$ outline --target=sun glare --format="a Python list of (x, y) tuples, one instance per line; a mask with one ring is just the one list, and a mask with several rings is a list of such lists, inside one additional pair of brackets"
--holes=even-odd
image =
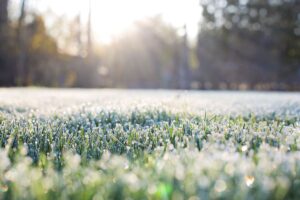
[[(186, 24), (190, 37), (194, 37), (196, 35), (198, 28), (198, 24), (200, 17), (200, 9), (198, 0), (188, 0), (190, 1), (182, 0), (91, 0), (92, 14), (92, 26), (93, 36), (96, 41), (108, 43), (115, 37), (116, 37), (125, 31), (136, 21), (152, 16), (159, 15), (167, 22), (178, 28)], [(58, 14), (63, 14), (70, 17), (80, 14), (83, 21), (87, 20), (88, 10), (88, 0), (79, 0), (75, 1), (67, 0), (63, 1), (59, 0), (44, 1), (32, 0), (32, 2), (35, 2), (35, 7), (39, 7), (40, 10), (49, 10), (49, 9)]]

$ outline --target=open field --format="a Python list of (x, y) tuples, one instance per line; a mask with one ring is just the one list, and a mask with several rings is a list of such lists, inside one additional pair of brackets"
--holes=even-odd
[(0, 173), (0, 199), (191, 199), (299, 199), (300, 195), (300, 93), (220, 92), (204, 92), (125, 90), (11, 89), (0, 89)]

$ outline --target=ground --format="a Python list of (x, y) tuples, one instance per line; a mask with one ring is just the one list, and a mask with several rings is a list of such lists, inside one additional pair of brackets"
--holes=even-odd
[(0, 89), (0, 180), (0, 199), (298, 199), (300, 194), (300, 93), (244, 92), (215, 92), (148, 90), (80, 90), (31, 88), (33, 89)]

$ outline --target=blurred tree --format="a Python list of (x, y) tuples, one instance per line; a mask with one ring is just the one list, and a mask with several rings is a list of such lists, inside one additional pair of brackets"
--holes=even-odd
[(9, 22), (8, 6), (9, 2), (8, 0), (0, 0), (0, 54), (0, 85), (10, 86), (14, 84), (14, 77), (16, 70), (14, 66), (15, 66), (15, 62), (16, 48), (13, 38), (14, 36), (14, 32)]
[(24, 60), (24, 66), (26, 66), (26, 72), (25, 70), (23, 76), (25, 79), (25, 85), (30, 85), (34, 84), (39, 85), (53, 85), (53, 82), (58, 81), (59, 69), (56, 69), (60, 66), (58, 62), (58, 51), (56, 41), (51, 37), (48, 34), (42, 17), (37, 15), (33, 15), (33, 21), (29, 23), (25, 26), (24, 30), (27, 33), (26, 44), (27, 53), (26, 60)]
[(97, 64), (90, 60), (86, 59), (77, 51), (78, 35), (78, 20), (75, 19), (75, 23), (67, 24), (67, 28), (71, 30), (72, 34), (62, 35), (62, 38), (68, 40), (69, 44), (68, 48), (74, 47), (76, 51), (70, 51), (67, 49), (59, 51), (58, 49), (57, 40), (50, 36), (45, 24), (43, 16), (33, 15), (33, 21), (27, 24), (25, 28), (27, 35), (26, 44), (27, 52), (27, 56), (25, 64), (27, 69), (25, 73), (26, 81), (26, 85), (58, 86), (71, 87), (95, 87), (99, 86), (96, 79), (97, 75)]
[(74, 18), (68, 19), (63, 15), (62, 16), (54, 15), (50, 13), (49, 19), (51, 17), (52, 21), (51, 25), (47, 28), (47, 31), (49, 35), (56, 39), (57, 44), (59, 51), (67, 54), (79, 56), (83, 56), (87, 55), (85, 40), (83, 32), (84, 29), (85, 31), (85, 26), (82, 25), (80, 15), (78, 15)]
[(6, 0), (0, 0), (0, 26), (7, 25), (8, 23), (8, 2), (10, 1)]
[(202, 0), (201, 4), (203, 11), (202, 15), (204, 20), (201, 27), (198, 40), (198, 55), (201, 65), (202, 78), (203, 82), (210, 82), (216, 87), (222, 83), (238, 83), (246, 83), (251, 87), (260, 82), (277, 82), (282, 81), (296, 84), (299, 77), (300, 61), (300, 44), (300, 30), (300, 18), (299, 14), (300, 4), (297, 0), (213, 0)]
[(137, 22), (132, 30), (124, 34), (107, 47), (108, 51), (103, 56), (103, 64), (107, 66), (110, 71), (111, 79), (115, 82), (115, 86), (122, 87), (126, 87), (157, 88), (161, 87), (168, 88), (179, 88), (179, 73), (181, 58), (181, 39), (178, 35), (176, 29), (164, 23), (159, 16), (143, 21)]
[[(64, 18), (59, 19), (67, 23), (61, 23), (65, 26), (55, 27), (55, 29), (68, 29), (68, 34), (60, 34), (56, 36), (62, 40), (55, 39), (50, 34), (49, 29), (45, 27), (44, 17), (48, 17), (46, 14), (42, 16), (35, 14), (34, 10), (27, 11), (26, 6), (27, 0), (21, 0), (19, 16), (17, 20), (13, 18), (11, 22), (9, 21), (8, 4), (8, 0), (0, 0), (0, 52), (0, 86), (21, 86), (40, 85), (40, 86), (95, 87), (99, 86), (98, 82), (99, 74), (97, 73), (98, 67), (98, 62), (99, 58), (95, 55), (93, 58), (85, 59), (82, 50), (84, 47), (81, 43), (81, 32), (82, 30), (79, 16), (72, 23), (68, 23)], [(66, 40), (66, 49), (58, 49), (57, 41)], [(75, 56), (70, 50), (74, 50)]]

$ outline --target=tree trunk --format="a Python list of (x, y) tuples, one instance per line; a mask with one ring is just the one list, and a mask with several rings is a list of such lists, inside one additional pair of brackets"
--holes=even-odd
[(19, 46), (19, 50), (17, 68), (18, 70), (17, 79), (16, 81), (19, 86), (24, 86), (26, 77), (25, 76), (25, 65), (26, 55), (25, 38), (26, 40), (24, 33), (24, 19), (26, 15), (26, 0), (22, 0), (22, 2), (20, 14), (18, 22), (17, 33), (17, 43)]
[(89, 59), (91, 58), (93, 54), (92, 45), (92, 33), (91, 26), (92, 11), (91, 2), (92, 4), (91, 0), (88, 1), (89, 5), (88, 17), (87, 32), (87, 54)]
[(189, 67), (190, 69), (189, 62), (189, 49), (187, 39), (187, 35), (186, 26), (183, 27), (185, 33), (182, 39), (183, 40), (181, 43), (181, 51), (179, 67), (178, 74), (179, 85), (179, 89), (189, 89), (190, 84), (189, 81)]
[(0, 26), (7, 25), (8, 21), (8, 2), (10, 1), (6, 0), (0, 0)]

